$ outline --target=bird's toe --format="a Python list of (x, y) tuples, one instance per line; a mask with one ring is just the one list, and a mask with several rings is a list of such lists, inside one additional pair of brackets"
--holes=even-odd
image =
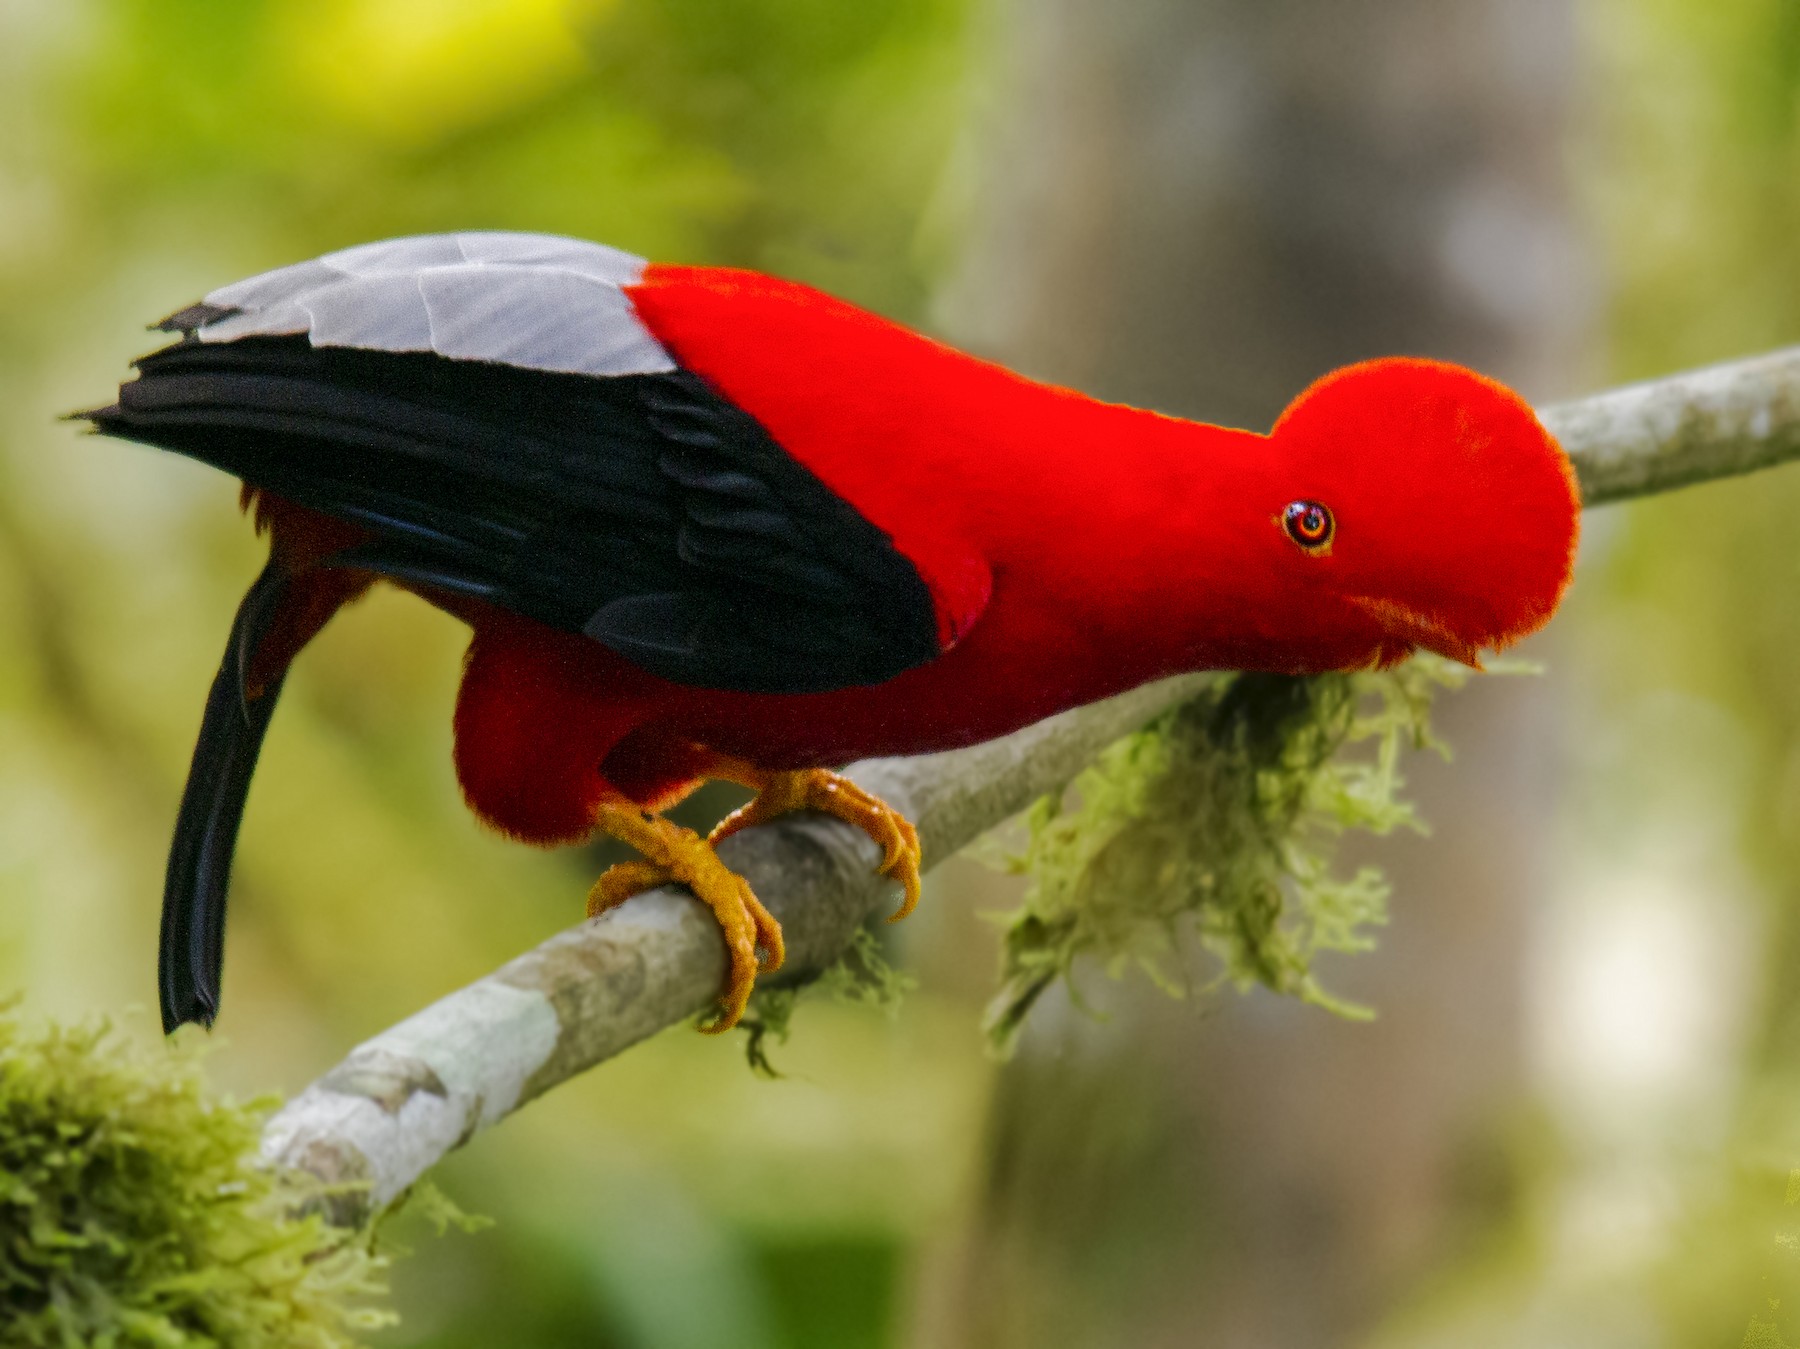
[(640, 893), (671, 883), (674, 878), (669, 868), (661, 864), (642, 859), (632, 859), (614, 865), (601, 875), (589, 892), (586, 907), (588, 918), (594, 918)]

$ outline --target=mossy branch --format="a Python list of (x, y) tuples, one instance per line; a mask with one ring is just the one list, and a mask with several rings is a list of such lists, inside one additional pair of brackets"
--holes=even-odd
[(1219, 675), (1202, 693), (1104, 750), (1065, 795), (1042, 798), (1026, 813), (1023, 849), (1008, 853), (987, 839), (989, 859), (1031, 878), (1023, 901), (1006, 921), (1001, 984), (985, 1019), (991, 1044), (1006, 1054), (1038, 997), (1086, 957), (1115, 976), (1134, 967), (1175, 997), (1191, 990), (1191, 947), (1213, 956), (1218, 974), (1200, 987), (1259, 985), (1356, 1019), (1373, 1013), (1329, 994), (1314, 975), (1311, 961), (1321, 951), (1361, 951), (1374, 946), (1371, 929), (1386, 923), (1387, 881), (1375, 866), (1341, 877), (1331, 870), (1332, 845), (1348, 829), (1382, 834), (1420, 822), (1399, 795), (1401, 750), (1441, 746), (1431, 736), (1428, 711), (1436, 689), (1461, 687), (1474, 672), (1440, 657), (1421, 655), (1392, 670), (1300, 677), (1263, 674)]
[[(724, 975), (724, 948), (714, 923), (685, 892), (665, 889), (643, 895), (602, 918), (570, 929), (360, 1046), (269, 1121), (263, 1155), (277, 1164), (310, 1172), (328, 1183), (361, 1182), (353, 1200), (340, 1200), (333, 1218), (354, 1224), (402, 1192), (446, 1153), (539, 1094), (652, 1034), (707, 1009)], [(1792, 349), (1556, 405), (1541, 414), (1574, 458), (1587, 505), (1597, 504), (1762, 468), (1800, 456), (1800, 349)], [(1103, 749), (1210, 687), (1208, 675), (1172, 680), (1051, 719), (1003, 740), (946, 754), (859, 764), (850, 773), (917, 821), (928, 861), (941, 861), (1032, 802), (1060, 790)], [(892, 903), (891, 888), (873, 879), (874, 847), (859, 831), (835, 821), (810, 816), (783, 820), (733, 837), (721, 850), (724, 861), (747, 876), (783, 924), (789, 946), (788, 983), (814, 977), (845, 952), (859, 926)]]
[[(660, 1030), (711, 1008), (725, 975), (725, 952), (715, 921), (686, 891), (664, 888), (636, 897), (618, 909), (560, 933), (496, 971), (366, 1042), (279, 1112), (265, 1132), (264, 1156), (332, 1183), (363, 1183), (360, 1190), (341, 1192), (336, 1218), (356, 1224), (404, 1190), (441, 1156), (544, 1091)], [(1104, 747), (1193, 696), (1207, 685), (1208, 676), (1187, 676), (1148, 686), (1111, 701), (1060, 715), (1005, 739), (951, 753), (862, 763), (848, 772), (916, 822), (927, 858), (944, 859), (1043, 795), (1060, 790)], [(876, 875), (877, 849), (860, 829), (809, 813), (745, 831), (720, 845), (721, 858), (750, 881), (784, 927), (788, 962), (774, 983), (795, 984), (820, 975), (843, 954), (864, 922), (893, 908), (898, 891)]]

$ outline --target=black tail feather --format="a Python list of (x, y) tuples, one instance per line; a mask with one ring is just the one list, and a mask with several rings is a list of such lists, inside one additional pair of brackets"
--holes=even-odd
[(159, 995), (165, 1034), (190, 1021), (210, 1027), (218, 1010), (227, 891), (234, 848), (252, 775), (282, 686), (278, 677), (252, 696), (245, 686), (248, 662), (272, 624), (287, 585), (287, 577), (271, 562), (253, 583), (239, 607), (219, 671), (211, 687), (178, 816), (166, 873), (159, 956)]

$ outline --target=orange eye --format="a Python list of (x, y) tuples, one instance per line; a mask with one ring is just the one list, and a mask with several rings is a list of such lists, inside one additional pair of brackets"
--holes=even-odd
[(1329, 544), (1334, 532), (1334, 520), (1329, 508), (1320, 502), (1309, 500), (1298, 500), (1286, 505), (1282, 518), (1287, 533), (1296, 544), (1308, 551), (1317, 551)]

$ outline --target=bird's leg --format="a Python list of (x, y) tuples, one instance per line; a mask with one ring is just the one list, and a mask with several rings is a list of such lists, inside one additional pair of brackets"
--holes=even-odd
[(718, 858), (710, 842), (691, 831), (635, 806), (609, 803), (600, 806), (596, 823), (601, 829), (638, 850), (644, 857), (615, 865), (600, 877), (588, 896), (588, 916), (597, 916), (641, 891), (670, 882), (683, 884), (713, 911), (725, 938), (730, 964), (719, 1017), (700, 1028), (714, 1034), (730, 1029), (742, 1017), (757, 974), (773, 972), (784, 962), (784, 946), (780, 925), (759, 901), (746, 880), (727, 868)]
[(884, 850), (878, 872), (900, 882), (904, 900), (889, 921), (897, 921), (911, 913), (919, 900), (921, 852), (917, 831), (897, 810), (842, 775), (823, 769), (771, 772), (735, 765), (730, 779), (759, 790), (757, 797), (728, 816), (712, 830), (707, 841), (715, 846), (733, 833), (792, 811), (809, 809), (825, 813), (862, 829)]

